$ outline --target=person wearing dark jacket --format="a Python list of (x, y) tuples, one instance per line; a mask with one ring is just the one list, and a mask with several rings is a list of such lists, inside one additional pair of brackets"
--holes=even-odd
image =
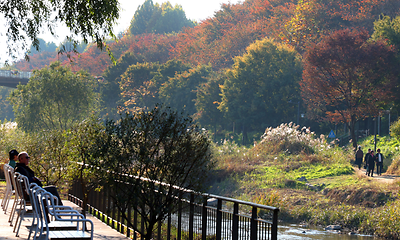
[(356, 152), (355, 159), (355, 163), (358, 167), (358, 168), (360, 171), (361, 167), (363, 156), (364, 155), (362, 149), (361, 151), (361, 146), (359, 146), (357, 151)]
[(368, 173), (368, 161), (371, 151), (371, 149), (368, 149), (368, 151), (365, 156), (364, 158), (364, 162), (366, 170), (366, 176)]
[(376, 157), (374, 154), (374, 150), (373, 152), (372, 150), (367, 160), (367, 169), (368, 169), (367, 173), (369, 173), (366, 175), (373, 177), (373, 173), (375, 165)]
[[(15, 171), (27, 177), (29, 181), (29, 183), (36, 183), (37, 185), (42, 187), (42, 185), (41, 181), (37, 178), (36, 178), (33, 170), (29, 168), (29, 164), (30, 158), (27, 152), (22, 152), (18, 154), (18, 157), (19, 163), (16, 164)], [(58, 189), (54, 186), (47, 186), (42, 188), (44, 189), (52, 194), (58, 198), (58, 205), (62, 205), (62, 202), (57, 190)]]
[(380, 149), (377, 149), (376, 160), (377, 174), (380, 175), (381, 175), (383, 166), (383, 159), (384, 159), (383, 155), (380, 151)]

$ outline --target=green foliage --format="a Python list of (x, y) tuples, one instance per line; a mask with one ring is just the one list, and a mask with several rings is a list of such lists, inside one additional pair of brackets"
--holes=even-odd
[(16, 121), (21, 129), (31, 132), (38, 131), (42, 129), (51, 129), (66, 130), (75, 122), (84, 119), (91, 111), (95, 109), (96, 97), (94, 92), (95, 84), (92, 77), (88, 73), (81, 71), (74, 73), (68, 68), (60, 66), (60, 62), (56, 62), (41, 70), (35, 71), (27, 85), (18, 85), (18, 88), (10, 95), (9, 99), (14, 109)]
[(400, 119), (399, 119), (393, 123), (392, 124), (390, 128), (391, 135), (399, 141), (400, 141)]
[(398, 49), (400, 46), (400, 16), (394, 17), (396, 18), (391, 19), (391, 17), (386, 15), (387, 16), (381, 16), (381, 18), (380, 19), (375, 21), (374, 24), (374, 32), (371, 37), (371, 39), (375, 41), (380, 40), (384, 40), (388, 42), (388, 44), (395, 45)]
[[(75, 183), (79, 183), (83, 194), (83, 205), (88, 204), (89, 193), (98, 188), (99, 188), (99, 180), (102, 176), (97, 176), (98, 172), (92, 170), (92, 166), (98, 164), (99, 149), (100, 147), (96, 144), (102, 142), (105, 132), (105, 127), (103, 121), (93, 116), (89, 116), (88, 118), (76, 124), (67, 132), (68, 140), (66, 144), (66, 148), (68, 151), (67, 161), (68, 166), (66, 174), (66, 178), (70, 184)], [(83, 210), (82, 214), (86, 215), (85, 210)]]
[(8, 53), (13, 56), (20, 50), (24, 51), (28, 50), (25, 42), (32, 42), (32, 47), (39, 51), (40, 43), (38, 36), (45, 27), (53, 35), (57, 35), (56, 26), (55, 22), (61, 22), (65, 24), (70, 31), (70, 39), (81, 37), (85, 43), (92, 40), (96, 42), (98, 47), (102, 48), (105, 37), (110, 35), (114, 36), (112, 31), (113, 25), (119, 16), (118, 0), (110, 0), (106, 2), (97, 0), (89, 2), (83, 0), (71, 1), (51, 1), (39, 0), (37, 1), (19, 2), (10, 1), (2, 2), (0, 10), (0, 14), (4, 19), (7, 41)]
[(191, 27), (195, 26), (195, 23), (187, 19), (185, 13), (180, 5), (176, 5), (173, 7), (169, 1), (166, 2), (161, 5), (157, 4), (154, 5), (152, 0), (146, 0), (142, 5), (138, 7), (132, 20), (129, 29), (130, 33), (136, 35), (146, 33), (157, 33), (161, 34), (165, 33), (178, 32), (185, 27)]
[(10, 94), (12, 90), (11, 88), (3, 87), (5, 86), (0, 86), (0, 120), (4, 120), (6, 119), (13, 120), (14, 118), (14, 113), (12, 107), (7, 99), (7, 98)]
[[(178, 60), (170, 60), (163, 64), (151, 63), (138, 63), (129, 67), (121, 77), (120, 86), (125, 112), (135, 112), (144, 109), (151, 109), (158, 103), (162, 102), (167, 105), (176, 109), (180, 109), (187, 104), (189, 109), (193, 112), (194, 105), (193, 100), (195, 97), (191, 90), (197, 87), (196, 83), (203, 80), (202, 73), (206, 74), (209, 69), (206, 67), (199, 67), (198, 69), (190, 70), (190, 66), (185, 64)], [(183, 92), (176, 92), (180, 90)]]
[(117, 112), (117, 107), (121, 102), (121, 90), (119, 84), (121, 80), (121, 75), (127, 70), (130, 65), (141, 63), (144, 61), (143, 57), (139, 55), (135, 54), (131, 52), (127, 52), (119, 58), (115, 64), (111, 65), (105, 70), (103, 74), (104, 80), (100, 84), (100, 96), (102, 115), (111, 118), (115, 119), (118, 117)]
[[(204, 183), (207, 178), (207, 174), (212, 166), (211, 157), (209, 149), (210, 142), (205, 134), (199, 131), (190, 118), (182, 116), (176, 112), (162, 107), (157, 107), (149, 111), (141, 111), (131, 115), (122, 116), (119, 122), (108, 121), (106, 125), (106, 137), (98, 140), (97, 144), (102, 162), (98, 162), (102, 175), (105, 170), (119, 174), (107, 174), (104, 179), (113, 192), (117, 207), (123, 212), (128, 206), (137, 209), (145, 224), (145, 229), (136, 229), (147, 239), (151, 239), (154, 227), (157, 222), (163, 220), (169, 211), (176, 208), (178, 199), (184, 195), (178, 188), (183, 188), (201, 191), (205, 189)], [(158, 184), (160, 181), (167, 184)], [(122, 217), (129, 221), (127, 216)]]
[(48, 43), (44, 40), (40, 38), (38, 40), (39, 44), (38, 47), (40, 48), (36, 49), (37, 48), (33, 45), (31, 45), (29, 52), (30, 56), (31, 55), (38, 53), (40, 51), (45, 51), (52, 52), (56, 51), (57, 47), (55, 43), (51, 42)]
[(26, 144), (27, 140), (26, 135), (20, 128), (18, 128), (16, 123), (15, 122), (7, 121), (8, 120), (1, 121), (0, 119), (0, 157), (3, 161), (8, 163), (9, 157), (9, 151), (13, 149), (23, 149), (23, 148)]
[(64, 187), (68, 166), (67, 155), (65, 147), (65, 143), (67, 140), (64, 132), (57, 129), (33, 132), (32, 132), (26, 136), (27, 140), (26, 145), (19, 149), (29, 152), (27, 153), (31, 156), (31, 160), (29, 164), (30, 168), (35, 172), (35, 176), (42, 180), (45, 185), (55, 185), (60, 187)]
[(299, 99), (298, 81), (300, 81), (302, 68), (299, 56), (294, 49), (287, 46), (278, 44), (269, 39), (263, 39), (252, 44), (247, 48), (247, 52), (243, 55), (234, 59), (235, 63), (226, 73), (227, 77), (222, 87), (222, 100), (219, 109), (225, 113), (227, 118), (232, 121), (237, 122), (239, 126), (245, 126), (249, 129), (253, 129), (258, 130), (270, 126), (278, 125), (282, 122), (287, 122), (294, 118), (295, 110), (293, 105), (289, 101)]
[(204, 66), (200, 65), (195, 68), (193, 68), (180, 74), (175, 74), (175, 76), (170, 78), (160, 87), (159, 92), (159, 97), (161, 102), (167, 106), (179, 111), (184, 110), (186, 114), (192, 115), (196, 113), (195, 101), (196, 99), (196, 91), (199, 85), (203, 83), (207, 82), (207, 78), (210, 74), (211, 70), (211, 66)]
[(219, 86), (223, 84), (224, 78), (220, 75), (210, 77), (208, 81), (199, 85), (197, 89), (196, 94), (195, 104), (197, 113), (196, 112), (195, 118), (201, 125), (206, 126), (214, 127), (214, 134), (216, 134), (216, 126), (222, 123), (223, 118), (223, 114), (218, 108), (218, 102), (220, 101), (220, 97), (221, 91)]

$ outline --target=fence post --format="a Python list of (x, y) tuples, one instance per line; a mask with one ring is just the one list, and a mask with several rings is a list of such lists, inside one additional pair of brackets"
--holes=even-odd
[[(128, 207), (128, 211), (127, 215), (129, 216), (127, 216), (129, 220), (129, 223), (132, 222), (131, 219), (132, 215), (131, 217), (132, 208), (130, 207)], [(127, 221), (127, 231), (126, 235), (129, 239), (130, 238), (130, 234), (131, 236), (129, 225)]]
[(171, 238), (171, 224), (172, 226), (171, 219), (171, 212), (168, 213), (167, 229), (167, 240), (170, 240)]
[(134, 234), (133, 232), (134, 236), (133, 239), (136, 240), (137, 238), (136, 229), (138, 228), (137, 225), (137, 218), (138, 218), (137, 214), (137, 210), (138, 209), (134, 208), (134, 224), (133, 222), (134, 228)]
[(217, 210), (216, 227), (216, 240), (221, 240), (222, 238), (221, 232), (222, 230), (222, 200), (220, 199), (218, 199), (217, 204)]
[(203, 198), (202, 215), (202, 240), (206, 240), (207, 238), (207, 217), (208, 219), (207, 212), (207, 197), (205, 197)]
[(279, 210), (277, 207), (275, 210), (274, 208), (273, 216), (273, 220), (272, 218), (273, 223), (271, 229), (271, 239), (273, 240), (277, 240), (278, 232), (278, 214)]
[(193, 239), (193, 235), (194, 219), (194, 195), (192, 192), (190, 195), (190, 202), (189, 219), (189, 239)]
[(179, 202), (178, 215), (178, 225), (177, 236), (177, 240), (181, 240), (182, 223), (182, 201)]
[(250, 228), (251, 240), (257, 240), (257, 207), (253, 206), (252, 209), (251, 224)]
[(233, 209), (232, 224), (232, 240), (238, 240), (238, 239), (239, 233), (238, 235), (239, 229), (239, 205), (238, 203), (234, 203)]

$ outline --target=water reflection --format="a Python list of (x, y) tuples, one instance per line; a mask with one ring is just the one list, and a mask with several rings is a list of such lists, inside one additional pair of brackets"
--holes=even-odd
[(303, 228), (297, 225), (289, 224), (285, 225), (280, 223), (278, 226), (278, 240), (314, 240), (318, 239), (339, 240), (370, 240), (374, 239), (375, 240), (380, 239), (375, 237), (363, 235), (356, 235), (340, 234), (326, 231), (322, 228)]

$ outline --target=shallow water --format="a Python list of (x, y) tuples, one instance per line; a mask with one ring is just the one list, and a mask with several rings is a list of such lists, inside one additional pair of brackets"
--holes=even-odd
[(373, 239), (375, 240), (380, 239), (372, 236), (362, 235), (358, 235), (340, 234), (328, 231), (326, 231), (322, 228), (314, 227), (316, 228), (304, 228), (294, 224), (278, 224), (278, 240), (314, 240), (318, 239), (339, 240), (371, 240)]

